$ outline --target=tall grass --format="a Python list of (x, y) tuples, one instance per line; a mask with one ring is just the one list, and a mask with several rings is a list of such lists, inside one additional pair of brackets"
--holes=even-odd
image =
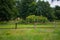
[[(0, 40), (60, 40), (60, 29), (59, 28), (55, 29), (46, 29), (48, 28), (45, 29), (41, 28), (43, 29), (39, 28), (41, 29), (0, 29)], [(57, 29), (58, 29), (58, 30), (57, 31)]]

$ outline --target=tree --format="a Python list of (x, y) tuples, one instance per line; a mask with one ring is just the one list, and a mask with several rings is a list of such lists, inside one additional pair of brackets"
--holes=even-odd
[(40, 16), (31, 15), (27, 17), (26, 18), (27, 22), (32, 23), (37, 23), (35, 22), (39, 23), (43, 23), (48, 22), (48, 19), (46, 17)]
[(27, 16), (32, 15), (41, 16), (41, 15), (48, 18), (51, 22), (52, 21), (55, 19), (54, 13), (54, 9), (49, 6), (51, 5), (47, 2), (46, 2), (39, 0), (37, 3), (36, 0), (21, 0), (17, 2), (18, 5), (17, 6), (19, 13), (19, 17), (25, 19), (26, 19)]
[(39, 0), (37, 3), (37, 11), (36, 15), (41, 15), (47, 17), (50, 21), (54, 20), (55, 16), (54, 15), (54, 10), (51, 8), (49, 3), (47, 2), (41, 1)]
[(16, 5), (14, 0), (0, 0), (0, 21), (7, 21), (11, 19), (13, 17), (14, 17), (17, 12), (16, 11)]
[(60, 20), (60, 7), (58, 6), (56, 6), (55, 9), (55, 15), (57, 18), (57, 20)]
[(35, 5), (35, 0), (21, 0), (20, 3), (18, 3), (19, 14), (21, 18), (26, 19), (26, 17), (32, 14), (34, 14), (35, 9), (37, 9), (35, 7), (36, 3)]

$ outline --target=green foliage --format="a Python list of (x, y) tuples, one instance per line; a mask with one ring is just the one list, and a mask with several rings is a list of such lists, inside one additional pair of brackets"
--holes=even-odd
[(17, 2), (18, 5), (17, 6), (19, 13), (20, 16), (18, 16), (24, 19), (26, 19), (27, 16), (32, 15), (41, 16), (41, 15), (48, 18), (48, 20), (53, 21), (55, 19), (54, 10), (51, 8), (49, 3), (47, 2), (43, 2), (45, 1), (38, 0), (38, 2), (35, 1), (37, 0), (22, 0)]
[(14, 0), (0, 0), (0, 21), (7, 21), (11, 19), (13, 16), (14, 18), (17, 12), (15, 2)]
[(19, 24), (26, 24), (28, 22), (24, 21), (26, 20), (20, 19), (18, 23)]
[(38, 18), (38, 23), (39, 21), (43, 23), (48, 22), (48, 19), (46, 17), (40, 16)]
[(36, 16), (35, 15), (31, 15), (27, 17), (26, 20), (31, 23), (36, 21)]
[[(56, 19), (60, 20), (60, 7), (59, 6), (57, 6), (55, 8), (51, 8), (50, 5), (48, 2), (44, 2), (44, 1), (38, 0), (38, 2), (36, 2), (36, 0), (20, 0), (20, 1), (16, 1), (16, 0), (0, 0), (0, 21), (8, 21), (12, 19), (16, 19), (18, 17), (22, 18), (23, 20), (21, 22), (25, 22), (26, 23), (26, 17), (30, 22), (36, 22), (37, 20), (39, 22), (43, 20), (45, 22), (48, 19), (49, 21), (54, 21)], [(29, 15), (32, 15), (33, 18), (30, 17)], [(41, 18), (41, 15), (44, 16)], [(37, 15), (35, 16), (35, 15)], [(45, 17), (47, 17), (45, 18)], [(30, 19), (30, 18), (32, 18)], [(55, 9), (55, 10), (54, 10)], [(46, 19), (47, 18), (47, 19)]]
[(35, 0), (22, 0), (16, 4), (19, 4), (17, 5), (19, 13), (20, 18), (26, 19), (27, 16), (32, 14), (30, 13), (33, 13), (33, 15), (36, 8), (35, 7), (36, 3)]
[(54, 15), (54, 10), (51, 8), (49, 3), (47, 2), (41, 1), (39, 0), (37, 3), (37, 14), (35, 14), (40, 16), (41, 15), (47, 17), (50, 21), (54, 20), (55, 16)]
[(55, 19), (60, 20), (60, 7), (58, 6), (56, 6), (55, 9), (55, 15), (57, 18)]
[(9, 22), (4, 21), (3, 23), (1, 20), (0, 25), (4, 25), (8, 23)]
[(46, 17), (40, 16), (31, 15), (26, 18), (27, 22), (32, 23), (36, 22), (40, 23), (44, 23), (49, 21), (48, 20)]

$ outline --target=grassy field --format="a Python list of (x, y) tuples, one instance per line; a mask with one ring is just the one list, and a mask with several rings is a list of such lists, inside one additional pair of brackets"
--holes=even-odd
[[(40, 25), (35, 25), (36, 27), (40, 27), (40, 28), (36, 28), (35, 30), (34, 28), (30, 28), (29, 29), (27, 27), (34, 27), (34, 25), (33, 24), (18, 24), (18, 26), (17, 27), (20, 28), (20, 29), (1, 29), (1, 28), (15, 28), (15, 24), (0, 24), (0, 40), (60, 40), (60, 25), (58, 24), (58, 25), (54, 25), (54, 24), (40, 24)], [(47, 28), (47, 27), (52, 27), (52, 28)], [(56, 28), (53, 28), (54, 27), (56, 26)], [(42, 29), (41, 27), (43, 27)], [(22, 29), (21, 29), (22, 28)]]
[[(22, 24), (18, 24), (17, 27), (18, 28), (29, 28), (40, 27), (56, 27), (54, 26), (59, 27), (60, 27), (60, 25), (31, 25), (27, 24), (29, 25)], [(16, 25), (14, 24), (7, 24), (9, 25), (5, 24), (7, 25), (0, 25), (0, 28), (15, 28)]]
[[(38, 27), (56, 27), (54, 26), (59, 27), (60, 27), (60, 22), (56, 22), (56, 24), (53, 22), (49, 22), (51, 23), (41, 24), (35, 24), (37, 25), (33, 24), (17, 24), (17, 28), (22, 28), (31, 27), (35, 27), (33, 26)], [(9, 22), (6, 23), (8, 24), (1, 24), (0, 22), (0, 28), (15, 28), (16, 24), (15, 26), (15, 23)]]
[(45, 28), (41, 28), (39, 29), (0, 29), (0, 40), (60, 40), (60, 29), (59, 28), (55, 29), (49, 29)]

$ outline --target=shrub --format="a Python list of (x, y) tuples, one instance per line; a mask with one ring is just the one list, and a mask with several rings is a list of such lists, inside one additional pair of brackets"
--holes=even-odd
[(18, 22), (18, 24), (21, 24), (25, 22), (23, 19), (20, 19)]
[(27, 17), (26, 20), (27, 22), (32, 23), (36, 21), (36, 16), (35, 15), (31, 15)]
[(2, 24), (7, 24), (9, 22), (5, 21), (0, 21), (0, 24), (4, 25)]
[(46, 17), (40, 16), (31, 15), (27, 17), (26, 20), (28, 23), (35, 23), (33, 22), (43, 23), (48, 22), (48, 19)]
[(48, 22), (48, 19), (46, 17), (40, 16), (38, 18), (38, 22), (40, 22), (44, 23)]

